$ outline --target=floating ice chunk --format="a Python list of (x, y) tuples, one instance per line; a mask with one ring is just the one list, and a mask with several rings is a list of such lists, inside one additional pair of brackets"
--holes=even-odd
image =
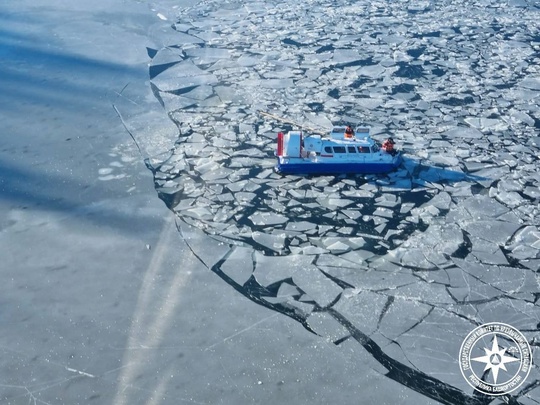
[(478, 239), (471, 238), (472, 245), (471, 254), (475, 257), (481, 262), (486, 264), (490, 264), (507, 265), (508, 261), (498, 246)]
[(254, 55), (250, 55), (244, 54), (239, 57), (236, 61), (240, 66), (247, 67), (251, 67), (256, 65), (260, 63), (260, 57), (258, 57)]
[(294, 231), (303, 232), (314, 230), (317, 226), (315, 223), (312, 223), (307, 221), (291, 222), (293, 221), (289, 222), (288, 222), (285, 229)]
[(277, 295), (277, 297), (286, 297), (291, 298), (294, 296), (300, 296), (302, 293), (297, 287), (292, 285), (287, 282), (283, 282), (280, 286)]
[(357, 209), (358, 210), (350, 209), (340, 211), (344, 214), (349, 218), (353, 220), (357, 220), (358, 218), (362, 216), (361, 210)]
[(434, 163), (439, 165), (450, 166), (458, 167), (458, 165), (460, 161), (456, 156), (450, 155), (439, 154), (441, 153), (437, 154), (430, 154), (429, 157), (430, 161)]
[(450, 142), (436, 139), (437, 140), (432, 140), (430, 144), (431, 147), (437, 149), (449, 149), (453, 148), (452, 144)]
[(439, 265), (448, 262), (446, 257), (453, 254), (464, 243), (462, 229), (456, 224), (444, 224), (432, 223), (425, 232), (418, 232), (413, 235), (399, 247), (389, 253), (394, 257), (396, 262), (423, 268), (432, 268), (435, 264)]
[(183, 212), (184, 215), (198, 219), (205, 220), (211, 220), (214, 216), (210, 210), (208, 208), (204, 207), (194, 207), (196, 208), (191, 208)]
[(362, 247), (366, 244), (366, 240), (362, 237), (352, 237), (347, 239), (348, 243), (353, 249), (358, 249)]
[(251, 277), (254, 269), (253, 256), (253, 249), (245, 247), (234, 247), (234, 249), (225, 262), (221, 265), (220, 270), (221, 270), (239, 284), (242, 285)]
[(179, 62), (184, 59), (181, 54), (179, 50), (171, 48), (163, 48), (158, 50), (157, 54), (152, 58), (150, 66), (171, 65)]
[(408, 62), (412, 60), (412, 57), (407, 53), (401, 50), (398, 49), (394, 51), (392, 56), (395, 63), (396, 62)]
[(265, 157), (265, 152), (259, 149), (255, 148), (250, 148), (248, 149), (242, 149), (238, 150), (233, 153), (233, 156), (240, 156), (259, 157)]
[(351, 248), (350, 246), (340, 241), (338, 241), (328, 246), (327, 247), (326, 249), (332, 253), (336, 254), (343, 253), (344, 253), (350, 250)]
[(242, 122), (240, 123), (239, 124), (239, 133), (242, 134), (254, 134), (255, 132), (255, 130), (254, 125)]
[(213, 87), (211, 86), (202, 85), (182, 95), (186, 98), (197, 100), (204, 100), (210, 97), (213, 93)]
[(240, 168), (244, 167), (249, 168), (253, 167), (255, 164), (256, 160), (253, 159), (248, 157), (240, 157), (238, 158), (232, 158), (230, 164), (227, 166), (230, 168)]
[(280, 281), (288, 279), (299, 269), (310, 266), (314, 257), (301, 255), (275, 256), (265, 256), (258, 252), (255, 252), (255, 261), (256, 263), (254, 273), (256, 280), (263, 286), (267, 286)]
[(310, 122), (308, 123), (314, 124), (315, 127), (322, 128), (332, 128), (333, 124), (331, 120), (323, 114), (318, 113), (316, 114), (309, 114), (305, 116), (305, 119)]
[[(389, 300), (390, 304), (384, 313), (382, 314), (379, 326), (379, 332), (388, 338), (394, 340), (404, 333), (409, 332), (416, 335), (416, 332), (410, 330), (411, 328), (417, 325), (421, 320), (425, 318), (432, 309), (433, 307), (417, 301), (411, 301), (397, 296), (395, 299)], [(403, 316), (406, 312), (407, 316)]]
[(210, 171), (216, 170), (216, 169), (220, 167), (220, 165), (210, 158), (202, 158), (204, 159), (199, 159), (194, 162), (195, 166), (195, 171), (196, 171), (200, 174), (204, 174)]
[(331, 198), (329, 199), (328, 200), (328, 205), (332, 207), (338, 207), (342, 208), (350, 205), (354, 203), (354, 201), (346, 199), (341, 198), (337, 199), (335, 198)]
[[(483, 264), (460, 259), (453, 259), (454, 263), (463, 271), (460, 272), (450, 268), (446, 270), (451, 278), (451, 286), (458, 286), (467, 287), (472, 290), (477, 289), (481, 286), (484, 287), (482, 294), (487, 298), (504, 294), (510, 294), (517, 291), (521, 291), (524, 285), (524, 280), (528, 278), (529, 271), (525, 269), (503, 266), (496, 266)], [(528, 288), (535, 288), (534, 282), (533, 286), (529, 285)]]
[(175, 111), (189, 107), (195, 106), (198, 101), (194, 99), (181, 96), (178, 96), (163, 92), (159, 94), (161, 99), (165, 104), (165, 109), (169, 112)]
[(413, 203), (404, 203), (400, 208), (400, 214), (405, 214), (409, 212), (416, 205)]
[(235, 212), (227, 207), (221, 207), (223, 208), (219, 208), (213, 218), (213, 221), (219, 223), (224, 223), (228, 221), (234, 216)]
[(343, 290), (326, 276), (314, 265), (310, 265), (301, 268), (297, 268), (293, 275), (293, 282), (308, 295), (310, 299), (314, 300), (320, 307), (325, 307), (334, 301)]
[(347, 63), (355, 62), (361, 59), (358, 51), (354, 49), (336, 49), (333, 54), (332, 58), (334, 63), (338, 64), (349, 64)]
[(307, 245), (309, 246), (304, 246), (300, 248), (294, 248), (296, 249), (291, 248), (291, 252), (302, 255), (318, 255), (323, 254), (328, 252), (327, 250), (320, 247), (315, 246), (311, 245)]
[(377, 207), (373, 214), (373, 215), (378, 216), (385, 218), (393, 218), (394, 214), (393, 211), (387, 208), (379, 207)]
[(463, 229), (472, 236), (473, 236), (498, 245), (504, 245), (521, 226), (519, 223), (515, 223), (493, 220), (494, 221), (480, 220), (462, 224)]
[(388, 300), (387, 296), (369, 291), (354, 290), (349, 292), (347, 298), (338, 301), (333, 308), (343, 315), (365, 334), (370, 335), (377, 330), (381, 314)]
[(347, 102), (353, 102), (358, 106), (367, 109), (372, 110), (376, 109), (383, 104), (384, 99), (372, 97), (368, 98), (361, 98), (353, 97), (349, 100), (346, 95), (345, 97), (340, 97), (340, 101)]
[(504, 214), (510, 210), (503, 205), (496, 201), (486, 196), (482, 195), (476, 195), (472, 197), (467, 199), (460, 204), (468, 211), (472, 218), (479, 219), (486, 218), (484, 217), (496, 218)]
[(464, 162), (467, 171), (471, 172), (475, 172), (478, 171), (482, 169), (490, 168), (494, 167), (494, 165), (489, 163), (481, 162), (474, 160), (464, 160), (463, 164)]
[(194, 27), (192, 26), (194, 25), (187, 23), (177, 22), (172, 25), (172, 27), (173, 29), (178, 32), (187, 32)]
[(395, 194), (385, 194), (375, 199), (375, 204), (378, 206), (389, 208), (394, 208), (400, 204), (400, 201)]
[(537, 258), (539, 255), (539, 249), (535, 248), (531, 246), (521, 245), (514, 247), (511, 252), (511, 256), (516, 259), (522, 261), (529, 261), (529, 260)]
[(373, 192), (369, 190), (366, 190), (356, 189), (354, 190), (349, 190), (342, 192), (343, 196), (347, 197), (362, 198), (369, 198), (373, 197)]
[(214, 89), (215, 94), (218, 96), (222, 103), (236, 103), (241, 104), (246, 103), (246, 98), (244, 94), (243, 94), (233, 87), (220, 85), (221, 86), (215, 86)]
[(532, 136), (528, 141), (528, 143), (527, 144), (531, 146), (540, 147), (540, 136)]
[(265, 169), (256, 176), (257, 179), (265, 179), (267, 178), (275, 172), (271, 169)]
[(495, 198), (499, 201), (510, 207), (516, 207), (520, 206), (523, 202), (524, 200), (522, 196), (518, 193), (514, 191), (510, 192), (504, 191), (500, 191), (496, 194)]
[(512, 256), (521, 260), (529, 259), (533, 259), (540, 255), (540, 230), (535, 226), (527, 226), (515, 233), (512, 242), (509, 247), (512, 251)]
[(375, 231), (379, 233), (380, 234), (382, 234), (385, 230), (387, 226), (386, 222), (381, 224), (375, 227)]
[(535, 120), (528, 114), (523, 111), (512, 109), (510, 112), (510, 116), (517, 120), (518, 121), (522, 122), (530, 126), (534, 126), (535, 124)]
[(255, 242), (271, 250), (278, 252), (282, 251), (285, 246), (286, 235), (284, 233), (280, 234), (269, 234), (261, 232), (252, 232), (252, 237)]
[(452, 202), (450, 194), (446, 192), (440, 192), (431, 199), (426, 205), (430, 205), (443, 210), (447, 210), (449, 209)]
[(508, 191), (506, 192), (513, 191), (521, 191), (523, 187), (520, 182), (516, 180), (506, 179), (501, 179), (497, 185), (498, 190), (501, 191)]
[[(398, 263), (402, 263), (408, 266), (413, 266), (419, 268), (425, 269), (429, 269), (434, 267), (433, 263), (429, 262), (426, 257), (423, 251), (419, 248), (411, 248), (403, 249), (400, 247), (391, 252), (391, 255), (389, 259)], [(394, 259), (391, 259), (393, 255)]]
[(234, 170), (224, 167), (220, 167), (218, 168), (207, 172), (201, 175), (201, 178), (206, 181), (209, 182), (220, 179), (223, 179), (230, 175), (233, 171)]
[(520, 82), (519, 85), (520, 86), (528, 89), (540, 91), (540, 77), (527, 77)]
[[(408, 284), (403, 286), (397, 287), (395, 292), (392, 295), (414, 301), (427, 302), (436, 306), (442, 304), (452, 304), (455, 302), (448, 293), (445, 285), (435, 283), (431, 283), (423, 281), (419, 281), (415, 284)], [(448, 265), (450, 261), (445, 264)]]
[(257, 79), (251, 79), (246, 81), (245, 84), (248, 87), (256, 88), (273, 89), (285, 89), (294, 87), (294, 82), (292, 78), (286, 78), (282, 79), (267, 79), (263, 80)]
[(341, 269), (345, 268), (352, 269), (360, 271), (361, 266), (360, 266), (358, 261), (354, 261), (343, 259), (343, 257), (348, 256), (351, 252), (339, 256), (328, 254), (321, 255), (316, 259), (315, 264), (322, 270), (330, 274), (335, 269)]
[(257, 197), (255, 193), (249, 192), (238, 192), (234, 194), (234, 196), (236, 199), (238, 201), (242, 203), (248, 203), (255, 199)]
[(306, 194), (306, 190), (302, 190), (292, 189), (293, 190), (288, 190), (288, 193), (294, 198), (301, 199), (305, 198)]
[(480, 184), (486, 188), (490, 187), (496, 180), (503, 178), (509, 170), (505, 165), (501, 167), (490, 167), (481, 170), (475, 171), (474, 176), (471, 176), (471, 179)]
[(263, 74), (264, 79), (278, 79), (291, 78), (295, 76), (294, 70), (289, 68), (281, 68), (280, 70), (274, 71), (268, 71)]
[(331, 60), (333, 56), (333, 52), (323, 52), (319, 53), (306, 53), (302, 62), (302, 64), (312, 69), (320, 67), (324, 62)]
[(426, 180), (432, 182), (438, 182), (446, 180), (455, 181), (459, 181), (464, 180), (467, 176), (461, 170), (458, 166), (450, 168), (446, 168), (431, 166), (427, 170), (423, 170), (418, 174), (419, 179)]
[(288, 221), (288, 218), (282, 215), (270, 212), (258, 212), (248, 217), (254, 225), (268, 226), (269, 225), (276, 225), (284, 223)]
[[(349, 243), (350, 238), (346, 237), (330, 236), (332, 237), (321, 237), (320, 241), (324, 247), (330, 249), (328, 248), (332, 245), (336, 245), (336, 249), (337, 248), (341, 245), (343, 249), (350, 250)], [(315, 241), (315, 238), (311, 239)], [(342, 246), (341, 244), (345, 245), (347, 246)]]
[(407, 5), (407, 10), (410, 12), (419, 12), (426, 11), (430, 9), (430, 1), (419, 1), (412, 4)]
[(478, 129), (469, 127), (458, 127), (447, 131), (442, 135), (444, 135), (450, 138), (454, 138), (475, 139), (479, 139), (483, 137), (483, 135)]
[(206, 46), (201, 48), (193, 47), (183, 51), (190, 57), (195, 57), (200, 59), (199, 63), (206, 64), (216, 59), (226, 59), (230, 57), (230, 52), (228, 49), (224, 49)]
[[(494, 302), (489, 302), (478, 305), (478, 316), (486, 322), (489, 322), (505, 320), (516, 328), (522, 331), (534, 330), (539, 320), (538, 315), (538, 306), (524, 300), (517, 300), (512, 297), (502, 297)], [(524, 404), (534, 404), (535, 399), (531, 396), (529, 391), (528, 396), (531, 401), (524, 400)], [(528, 332), (524, 332), (526, 337)], [(536, 335), (533, 333), (528, 336)]]
[(342, 228), (338, 228), (337, 231), (339, 234), (346, 235), (350, 235), (354, 232), (354, 228), (352, 227), (340, 227)]

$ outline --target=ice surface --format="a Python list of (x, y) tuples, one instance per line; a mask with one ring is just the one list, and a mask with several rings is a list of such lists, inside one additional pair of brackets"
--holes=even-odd
[[(179, 138), (168, 154), (173, 166), (154, 164), (157, 191), (180, 218), (229, 243), (233, 252), (214, 270), (252, 300), (299, 321), (305, 327), (330, 340), (356, 341), (371, 355), (374, 362), (400, 375), (396, 380), (429, 398), (448, 402), (427, 388), (434, 378), (437, 389), (460, 403), (476, 402), (460, 373), (455, 356), (467, 333), (482, 322), (497, 320), (536, 331), (540, 245), (538, 107), (540, 94), (537, 34), (534, 29), (539, 10), (528, 1), (508, 5), (512, 10), (504, 13), (495, 2), (473, 4), (451, 1), (435, 6), (431, 1), (412, 4), (390, 3), (380, 6), (370, 2), (311, 2), (308, 14), (302, 5), (276, 1), (245, 5), (231, 1), (225, 13), (218, 2), (207, 1), (203, 10), (189, 7), (178, 14), (177, 27), (204, 42), (176, 45), (184, 50), (180, 60), (170, 46), (159, 50), (152, 65), (164, 70), (151, 79), (157, 93), (179, 130)], [(325, 132), (333, 122), (371, 125), (374, 138), (380, 141), (391, 134), (405, 153), (403, 167), (388, 175), (281, 177), (270, 171), (274, 161), (275, 133), (296, 127), (260, 117), (260, 109)]]
[[(471, 404), (504, 403), (539, 404), (538, 312), (540, 255), (539, 168), (538, 5), (533, 1), (427, 2), (308, 1), (221, 2), (210, 0), (182, 9), (179, 0), (139, 2), (104, 1), (81, 2), (47, 1), (47, 8), (25, 0), (2, 3), (1, 94), (3, 116), (1, 241), (3, 286), (0, 305), (5, 326), (1, 343), (2, 403), (274, 403)], [(391, 134), (406, 153), (404, 165), (393, 174), (361, 176), (281, 177), (272, 172), (276, 132), (296, 127), (260, 117), (257, 110), (270, 111), (316, 129), (328, 129), (333, 122), (371, 125), (377, 141)], [(534, 367), (523, 388), (504, 398), (492, 399), (476, 395), (459, 373), (457, 354), (464, 337), (480, 323), (498, 320), (520, 327), (533, 347)], [(163, 217), (172, 218), (160, 208), (136, 146), (143, 151), (160, 197), (178, 218), (162, 230)], [(129, 138), (114, 112), (120, 112), (134, 139)]]

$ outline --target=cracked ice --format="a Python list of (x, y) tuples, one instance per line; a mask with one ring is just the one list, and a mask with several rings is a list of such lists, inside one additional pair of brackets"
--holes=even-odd
[[(538, 19), (540, 10), (530, 2), (483, 1), (477, 4), (456, 1), (409, 4), (311, 0), (308, 12), (305, 5), (275, 1), (250, 3), (206, 1), (196, 7), (183, 10), (172, 28), (178, 39), (152, 51), (150, 74), (153, 91), (180, 132), (170, 152), (151, 158), (147, 164), (154, 174), (156, 191), (179, 220), (230, 246), (229, 252), (211, 269), (251, 300), (299, 321), (309, 330), (338, 345), (353, 340), (364, 347), (392, 379), (442, 403), (487, 403), (485, 398), (473, 395), (457, 368), (457, 351), (468, 332), (481, 323), (501, 321), (521, 329), (533, 347), (539, 344), (540, 217), (539, 213), (540, 87)], [(398, 170), (387, 175), (348, 176), (280, 177), (272, 171), (276, 133), (292, 127), (261, 118), (259, 110), (290, 118), (305, 125), (329, 130), (332, 121), (369, 124), (376, 140), (391, 134), (405, 153), (405, 161)], [(523, 390), (514, 395), (523, 403), (538, 403), (540, 374), (536, 364)]]

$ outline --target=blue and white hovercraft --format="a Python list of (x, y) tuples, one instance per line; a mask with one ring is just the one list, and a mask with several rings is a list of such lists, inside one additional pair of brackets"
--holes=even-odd
[(280, 132), (277, 139), (277, 164), (274, 169), (281, 174), (359, 174), (388, 173), (397, 168), (402, 162), (401, 152), (394, 149), (394, 142), (392, 138), (388, 138), (381, 147), (370, 135), (368, 127), (357, 127), (355, 131), (346, 126), (337, 126), (332, 129), (329, 137), (322, 137), (318, 135), (312, 135), (304, 137), (302, 131), (290, 131), (285, 134)]

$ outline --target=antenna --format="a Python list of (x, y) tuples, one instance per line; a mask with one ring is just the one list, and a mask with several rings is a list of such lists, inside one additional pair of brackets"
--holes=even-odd
[(259, 111), (259, 114), (264, 117), (270, 118), (284, 123), (290, 124), (299, 128), (302, 129), (306, 130), (315, 134), (324, 135), (328, 134), (322, 130), (306, 126), (288, 119), (272, 114), (263, 111)]

